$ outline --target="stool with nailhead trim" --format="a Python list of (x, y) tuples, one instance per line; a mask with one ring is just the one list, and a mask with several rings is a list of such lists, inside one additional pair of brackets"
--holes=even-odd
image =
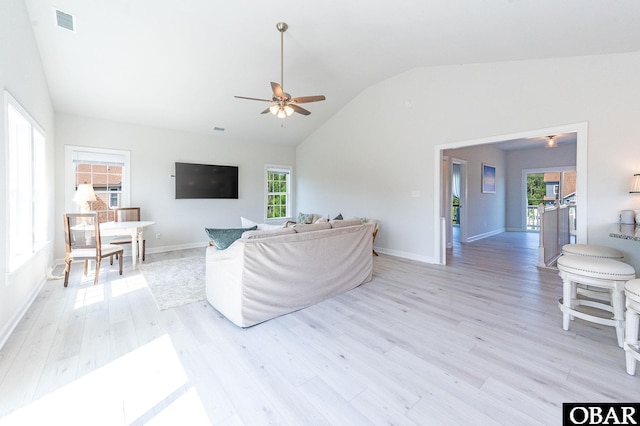
[[(559, 274), (563, 281), (563, 297), (559, 301), (559, 307), (563, 314), (563, 330), (569, 330), (570, 321), (577, 318), (600, 324), (615, 327), (618, 345), (622, 348), (624, 344), (624, 326), (625, 322), (624, 313), (625, 303), (624, 286), (627, 281), (635, 279), (635, 271), (632, 266), (623, 262), (611, 259), (572, 255), (563, 255), (558, 258), (557, 265)], [(598, 300), (586, 297), (578, 297), (577, 284), (585, 285), (606, 291), (610, 296), (610, 304), (603, 300)], [(596, 308), (599, 313), (612, 313), (613, 317), (605, 317), (584, 309), (578, 309), (582, 306)]]
[[(623, 261), (624, 255), (620, 250), (605, 246), (590, 244), (565, 244), (562, 248), (562, 255), (574, 255), (598, 258), (605, 258)], [(577, 288), (578, 294), (588, 297), (597, 299), (610, 304), (609, 292), (607, 290), (595, 288), (579, 284), (578, 283)]]

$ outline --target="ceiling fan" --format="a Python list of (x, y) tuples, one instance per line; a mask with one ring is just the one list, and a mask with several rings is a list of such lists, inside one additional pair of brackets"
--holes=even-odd
[(299, 104), (321, 101), (326, 99), (324, 95), (306, 96), (293, 98), (290, 94), (283, 91), (283, 34), (288, 29), (288, 25), (284, 22), (280, 22), (275, 25), (281, 35), (281, 80), (280, 84), (276, 82), (271, 82), (271, 86), (273, 94), (272, 100), (239, 96), (235, 96), (236, 98), (243, 99), (262, 101), (272, 104), (261, 113), (265, 114), (270, 112), (280, 118), (284, 118), (291, 115), (295, 112), (304, 115), (310, 115), (311, 112), (299, 106)]

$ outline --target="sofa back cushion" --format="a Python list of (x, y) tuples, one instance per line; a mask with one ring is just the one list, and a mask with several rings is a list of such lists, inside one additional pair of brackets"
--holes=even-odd
[(295, 232), (300, 233), (316, 231), (320, 230), (331, 229), (331, 225), (327, 222), (318, 222), (320, 223), (306, 224), (297, 224), (292, 227), (295, 231)]
[(290, 234), (294, 234), (297, 232), (292, 228), (279, 228), (277, 229), (269, 229), (259, 230), (261, 229), (255, 230), (247, 231), (242, 234), (242, 239), (245, 240), (258, 239), (271, 237)]
[(362, 224), (361, 220), (357, 218), (352, 218), (354, 219), (338, 220), (334, 220), (330, 221), (332, 228), (339, 228), (343, 227), (360, 225)]

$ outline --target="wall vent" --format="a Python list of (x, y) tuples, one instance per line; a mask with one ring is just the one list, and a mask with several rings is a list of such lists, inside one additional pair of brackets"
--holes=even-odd
[(58, 27), (66, 29), (71, 31), (75, 31), (75, 26), (74, 22), (75, 20), (73, 15), (67, 13), (57, 9), (55, 9), (56, 21)]

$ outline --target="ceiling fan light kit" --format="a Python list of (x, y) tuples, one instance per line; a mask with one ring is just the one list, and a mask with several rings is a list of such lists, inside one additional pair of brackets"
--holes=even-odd
[(280, 63), (281, 67), (281, 83), (271, 82), (273, 95), (271, 100), (239, 96), (235, 96), (236, 98), (268, 102), (272, 105), (261, 112), (262, 114), (271, 113), (279, 118), (286, 118), (296, 112), (303, 115), (309, 115), (312, 113), (297, 104), (321, 101), (326, 99), (324, 95), (307, 96), (292, 98), (291, 95), (283, 91), (283, 38), (284, 32), (288, 29), (288, 25), (283, 22), (278, 22), (276, 27), (280, 33), (281, 49)]

